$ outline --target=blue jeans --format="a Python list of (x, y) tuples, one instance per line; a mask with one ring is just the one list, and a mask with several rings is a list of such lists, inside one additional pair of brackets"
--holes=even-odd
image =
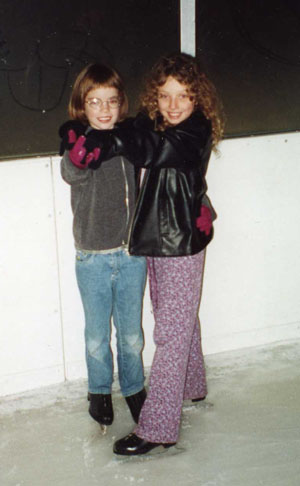
[(111, 316), (116, 330), (118, 372), (120, 386), (123, 396), (129, 396), (136, 393), (144, 387), (144, 377), (142, 355), (144, 340), (141, 324), (142, 304), (146, 278), (146, 261), (144, 257), (130, 256), (125, 251), (121, 250), (107, 254), (96, 254), (80, 251), (76, 252), (76, 274), (85, 314), (85, 334), (86, 356), (88, 375), (88, 385), (90, 393), (105, 394), (111, 393), (113, 378), (113, 357), (111, 347)]

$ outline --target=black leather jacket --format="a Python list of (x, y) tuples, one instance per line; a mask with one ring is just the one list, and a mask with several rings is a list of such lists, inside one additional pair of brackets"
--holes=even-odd
[(200, 213), (201, 204), (207, 188), (205, 176), (211, 152), (212, 142), (212, 135), (211, 124), (200, 111), (196, 111), (190, 117), (179, 124), (168, 128), (162, 132), (154, 130), (154, 123), (144, 115), (138, 115), (135, 119), (131, 119), (119, 124), (117, 128), (107, 131), (93, 130), (88, 135), (91, 146), (100, 144), (102, 148), (100, 162), (119, 154), (125, 155), (131, 163), (146, 170), (140, 191), (132, 224), (129, 242), (129, 252), (134, 255), (162, 257), (193, 255), (203, 250), (212, 239), (213, 231), (207, 236), (196, 227), (196, 220)]

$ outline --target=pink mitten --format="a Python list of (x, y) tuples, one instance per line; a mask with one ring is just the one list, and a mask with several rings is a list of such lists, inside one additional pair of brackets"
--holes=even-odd
[(74, 140), (74, 135), (76, 141), (75, 142), (73, 147), (69, 152), (69, 157), (71, 161), (77, 168), (82, 169), (86, 168), (87, 166), (85, 159), (86, 152), (86, 148), (84, 146), (86, 139), (86, 137), (82, 135), (76, 140), (76, 133), (72, 131), (74, 130), (70, 130), (68, 133), (69, 139)]
[(199, 230), (205, 233), (206, 237), (210, 234), (212, 226), (212, 220), (211, 213), (208, 207), (202, 205), (200, 211), (200, 215), (196, 220), (196, 225)]
[(72, 129), (71, 128), (68, 132), (68, 142), (70, 145), (74, 145), (76, 143), (77, 139), (77, 137), (75, 131)]
[(92, 162), (97, 162), (98, 159), (100, 155), (100, 148), (96, 147), (98, 148), (94, 148), (93, 151), (88, 153), (85, 160), (86, 164), (87, 165), (88, 165)]

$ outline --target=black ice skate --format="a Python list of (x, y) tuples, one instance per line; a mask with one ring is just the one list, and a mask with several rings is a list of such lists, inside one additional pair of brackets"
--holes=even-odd
[(111, 394), (97, 394), (89, 393), (88, 398), (90, 402), (89, 413), (93, 419), (99, 423), (103, 434), (105, 434), (108, 426), (112, 424), (114, 417)]

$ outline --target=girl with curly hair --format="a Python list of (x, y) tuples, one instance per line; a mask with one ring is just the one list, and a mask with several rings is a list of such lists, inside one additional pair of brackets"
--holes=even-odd
[(221, 104), (213, 84), (207, 77), (193, 57), (182, 53), (161, 58), (154, 66), (149, 77), (146, 82), (145, 90), (141, 97), (141, 109), (147, 113), (152, 120), (158, 120), (157, 127), (160, 131), (170, 126), (178, 124), (177, 120), (169, 120), (162, 115), (159, 100), (163, 100), (164, 96), (158, 92), (165, 83), (169, 77), (173, 78), (180, 84), (185, 85), (191, 101), (193, 101), (193, 111), (199, 110), (203, 112), (206, 118), (211, 121), (212, 127), (212, 148), (215, 149), (223, 134), (224, 122)]
[(115, 151), (122, 146), (131, 162), (147, 168), (136, 209), (131, 232), (129, 251), (134, 254), (147, 255), (150, 291), (155, 321), (154, 338), (156, 349), (151, 369), (148, 394), (141, 411), (138, 424), (134, 432), (114, 443), (114, 453), (124, 455), (144, 454), (161, 445), (166, 448), (176, 444), (178, 439), (182, 404), (184, 399), (202, 400), (206, 397), (207, 389), (198, 315), (204, 264), (204, 249), (212, 237), (212, 229), (210, 211), (207, 207), (205, 174), (212, 149), (216, 149), (223, 133), (223, 119), (215, 89), (193, 57), (185, 54), (176, 54), (161, 58), (153, 68), (141, 100), (142, 114), (133, 121), (134, 136), (129, 129), (126, 135), (115, 135)]
[(124, 455), (144, 454), (161, 444), (165, 448), (177, 444), (183, 400), (190, 399), (197, 401), (206, 398), (207, 388), (198, 314), (204, 265), (204, 249), (212, 237), (210, 211), (207, 207), (205, 174), (212, 149), (216, 149), (223, 133), (223, 122), (222, 113), (215, 89), (193, 57), (185, 54), (175, 54), (159, 60), (152, 70), (141, 99), (142, 112), (149, 118), (146, 122), (137, 117), (134, 123), (143, 139), (150, 124), (151, 137), (141, 147), (148, 155), (128, 153), (129, 160), (147, 167), (136, 210), (131, 232), (130, 251), (135, 254), (147, 255), (150, 291), (155, 321), (154, 338), (156, 349), (151, 369), (148, 394), (141, 411), (138, 424), (134, 432), (114, 443), (114, 453)]

